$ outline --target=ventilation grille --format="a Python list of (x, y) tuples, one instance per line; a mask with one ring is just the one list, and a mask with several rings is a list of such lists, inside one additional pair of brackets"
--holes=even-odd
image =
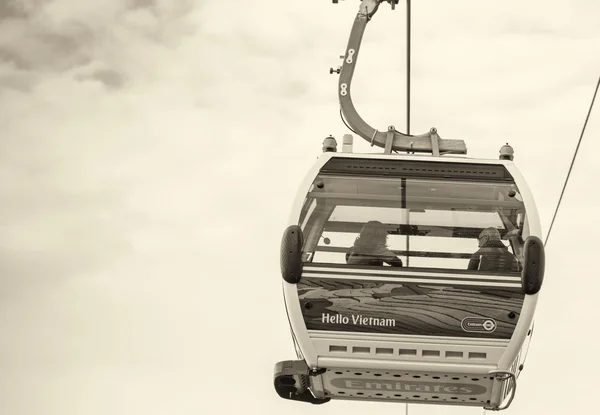
[(366, 370), (346, 369), (328, 369), (323, 376), (325, 391), (325, 396), (341, 399), (372, 399), (392, 401), (417, 402), (446, 402), (472, 406), (484, 406), (489, 404), (494, 376), (489, 376), (441, 373)]
[(331, 174), (351, 174), (406, 177), (425, 177), (484, 180), (489, 181), (513, 181), (512, 177), (503, 165), (497, 165), (470, 163), (433, 162), (410, 160), (397, 160), (363, 159), (339, 157), (334, 157), (323, 166), (320, 173)]
[(419, 349), (405, 348), (392, 348), (378, 347), (337, 345), (329, 344), (329, 352), (332, 354), (348, 354), (368, 356), (389, 356), (412, 357), (416, 358), (420, 357), (429, 358), (442, 358), (458, 360), (477, 360), (481, 361), (487, 359), (487, 354), (483, 352), (476, 352), (452, 350)]

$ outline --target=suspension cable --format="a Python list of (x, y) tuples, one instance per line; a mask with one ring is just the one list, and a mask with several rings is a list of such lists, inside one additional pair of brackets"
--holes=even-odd
[[(587, 116), (586, 117), (582, 131), (572, 159), (570, 167), (562, 190), (559, 200), (557, 204), (551, 224), (547, 235), (544, 244), (546, 247), (555, 220), (571, 173), (584, 134), (595, 100), (598, 90), (600, 86), (600, 77), (599, 77)], [(527, 347), (524, 360), (525, 360), (529, 351), (530, 341)], [(483, 411), (483, 415), (487, 415), (487, 411), (484, 407)]]
[[(407, 76), (406, 83), (407, 81), (407, 112), (406, 121), (407, 125), (406, 129), (406, 134), (410, 135), (410, 83), (411, 55), (411, 0), (407, 0), (407, 43), (406, 47), (407, 51), (407, 68), (406, 72)], [(407, 263), (406, 266), (409, 267), (410, 261), (410, 239), (408, 233), (406, 236)], [(408, 216), (409, 212), (407, 209), (407, 223), (409, 220)], [(407, 415), (408, 413), (408, 403), (406, 407)]]
[(600, 77), (599, 77), (591, 103), (582, 131), (569, 168), (567, 176), (554, 213), (553, 218), (550, 225), (549, 230), (544, 243), (544, 246), (546, 246), (555, 220), (563, 197), (571, 172), (583, 137), (594, 103), (600, 84)]
[(410, 95), (411, 89), (410, 91), (411, 60), (411, 0), (407, 0), (407, 63), (407, 120), (406, 118), (407, 126), (407, 135), (411, 134), (410, 133)]

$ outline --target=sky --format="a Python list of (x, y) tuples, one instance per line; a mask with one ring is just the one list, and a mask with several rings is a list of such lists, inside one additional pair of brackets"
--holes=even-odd
[[(215, 412), (257, 414), (285, 411), (289, 414), (402, 414), (404, 405), (335, 401), (319, 407), (279, 399), (272, 386), (274, 363), (295, 358), (281, 292), (279, 246), (299, 184), (320, 153), (324, 137), (348, 133), (338, 116), (337, 77), (328, 73), (340, 63), (359, 1), (347, 0), (335, 5), (328, 1), (106, 0), (100, 3), (71, 0), (5, 0), (0, 3), (0, 326), (0, 413), (13, 415), (192, 414)], [(548, 229), (600, 72), (600, 3), (594, 0), (517, 1), (423, 0), (412, 2), (412, 62), (411, 133), (420, 134), (435, 126), (442, 138), (465, 139), (470, 157), (497, 158), (499, 148), (508, 141), (515, 148), (515, 160), (535, 195), (544, 234)], [(583, 412), (597, 392), (596, 323), (600, 318), (598, 304), (596, 213), (600, 208), (596, 179), (600, 172), (595, 156), (600, 150), (600, 109), (594, 109), (547, 248), (546, 278), (536, 313), (536, 331), (510, 414)], [(380, 131), (393, 123), (401, 132), (405, 123), (405, 9), (402, 3), (393, 12), (384, 4), (367, 28), (353, 84), (353, 98), (361, 116)], [(476, 414), (482, 410), (410, 405), (409, 414)], [(374, 152), (368, 144), (355, 137), (355, 151)]]

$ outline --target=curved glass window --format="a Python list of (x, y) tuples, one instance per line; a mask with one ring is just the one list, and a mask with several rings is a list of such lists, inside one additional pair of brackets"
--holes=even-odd
[[(509, 180), (497, 181), (386, 177), (362, 177), (322, 174), (315, 179), (304, 203), (299, 221), (304, 233), (303, 260), (307, 262), (364, 265), (398, 266), (391, 256), (398, 258), (404, 267), (484, 270), (486, 258), (478, 253), (489, 245), (485, 235), (494, 234), (498, 236), (488, 251), (498, 252), (505, 251), (507, 258), (516, 258), (515, 264), (522, 262), (522, 245), (528, 234), (525, 208), (517, 187)], [(368, 233), (369, 223), (374, 224), (385, 233), (383, 246), (365, 251), (368, 240), (360, 235)], [(517, 272), (519, 268), (514, 264), (503, 271)]]

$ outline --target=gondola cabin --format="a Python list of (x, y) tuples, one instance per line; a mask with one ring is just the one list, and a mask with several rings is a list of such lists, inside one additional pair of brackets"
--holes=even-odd
[(355, 154), (325, 150), (301, 186), (281, 245), (281, 263), (285, 303), (298, 360), (279, 362), (275, 368), (275, 389), (284, 398), (322, 404), (332, 399), (388, 401), (474, 406), (497, 410), (506, 408), (512, 400), (532, 332), (534, 313), (543, 276), (544, 262), (540, 224), (533, 197), (505, 145), (499, 160), (482, 160), (463, 157), (404, 154)]

